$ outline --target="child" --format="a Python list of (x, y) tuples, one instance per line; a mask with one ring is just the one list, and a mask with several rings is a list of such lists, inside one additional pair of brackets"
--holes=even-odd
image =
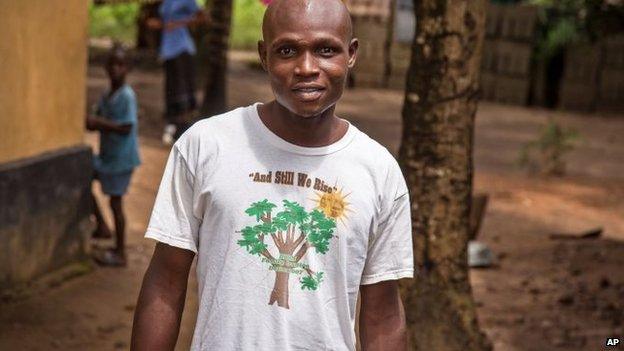
[[(112, 250), (105, 251), (95, 259), (98, 263), (109, 266), (126, 266), (125, 245), (125, 218), (122, 205), (123, 197), (127, 190), (134, 168), (140, 164), (137, 136), (137, 105), (134, 91), (124, 82), (129, 68), (127, 53), (119, 46), (115, 46), (111, 51), (106, 64), (106, 71), (110, 80), (110, 90), (103, 95), (97, 106), (96, 116), (88, 116), (86, 122), (88, 130), (95, 130), (100, 132), (100, 146), (99, 155), (95, 155), (94, 162), (95, 178), (99, 180), (103, 192), (110, 197), (110, 205), (114, 216), (116, 239), (116, 247)], [(94, 196), (93, 198), (94, 215), (97, 221), (97, 228), (94, 234), (94, 238), (110, 238), (111, 234), (102, 216)]]

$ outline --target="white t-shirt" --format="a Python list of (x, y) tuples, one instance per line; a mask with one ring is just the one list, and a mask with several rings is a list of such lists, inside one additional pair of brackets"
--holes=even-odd
[(355, 350), (354, 326), (357, 294), (361, 285), (414, 276), (409, 201), (406, 185), (397, 162), (385, 148), (351, 125), (340, 140), (328, 146), (311, 148), (293, 145), (274, 134), (262, 123), (255, 104), (198, 122), (176, 142), (169, 157), (145, 237), (198, 253), (197, 272), (199, 291), (199, 309), (191, 350)]

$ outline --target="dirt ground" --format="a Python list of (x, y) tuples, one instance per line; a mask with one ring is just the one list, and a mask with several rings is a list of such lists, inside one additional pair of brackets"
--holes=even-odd
[[(498, 268), (471, 270), (471, 277), (481, 325), (498, 351), (527, 350), (603, 350), (606, 337), (624, 337), (624, 195), (624, 116), (584, 115), (481, 103), (476, 124), (475, 159), (475, 192), (490, 194), (490, 201), (479, 239), (490, 246), (499, 259)], [(159, 141), (162, 107), (162, 77), (159, 71), (136, 70), (130, 75), (130, 82), (137, 92), (140, 104), (141, 152), (143, 163), (134, 176), (126, 202), (126, 209), (129, 219), (129, 267), (124, 269), (97, 268), (91, 273), (53, 285), (26, 298), (0, 304), (0, 350), (128, 350), (134, 308), (142, 277), (154, 246), (154, 242), (141, 238), (146, 226), (168, 151)], [(401, 92), (370, 89), (348, 90), (338, 109), (338, 113), (396, 153), (400, 141), (400, 114), (403, 96)], [(563, 125), (577, 129), (583, 138), (580, 144), (569, 156), (568, 175), (563, 178), (542, 178), (529, 176), (515, 165), (522, 145), (535, 137), (548, 118), (554, 118)], [(233, 53), (228, 82), (231, 106), (246, 105), (255, 101), (266, 101), (272, 96), (263, 74), (244, 65), (245, 54)], [(196, 282), (192, 276), (178, 349), (188, 350), (193, 329), (196, 306)], [(88, 101), (93, 104), (107, 84), (101, 68), (89, 67)], [(555, 232), (578, 232), (602, 226), (604, 232), (602, 238), (582, 240), (552, 240), (548, 234)], [(87, 134), (85, 141), (95, 146), (97, 135)]]

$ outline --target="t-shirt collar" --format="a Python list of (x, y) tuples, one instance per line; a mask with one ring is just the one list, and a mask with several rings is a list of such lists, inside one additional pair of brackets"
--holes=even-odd
[(348, 129), (344, 136), (337, 141), (329, 145), (318, 147), (306, 147), (293, 144), (285, 140), (271, 131), (260, 118), (258, 111), (258, 107), (261, 103), (257, 102), (247, 107), (247, 113), (259, 135), (266, 139), (270, 144), (284, 151), (297, 154), (311, 156), (327, 155), (341, 150), (350, 144), (356, 133), (356, 128), (352, 124), (345, 120), (348, 124)]

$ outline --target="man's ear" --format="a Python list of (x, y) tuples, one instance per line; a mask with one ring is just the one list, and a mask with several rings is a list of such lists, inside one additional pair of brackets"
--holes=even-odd
[(262, 67), (265, 71), (269, 71), (267, 69), (267, 49), (264, 41), (263, 40), (259, 40), (257, 46), (257, 48), (260, 60)]
[(350, 43), (349, 45), (348, 54), (349, 52), (349, 57), (348, 66), (350, 69), (354, 67), (356, 61), (358, 48), (359, 46), (359, 42), (357, 38), (353, 38)]

